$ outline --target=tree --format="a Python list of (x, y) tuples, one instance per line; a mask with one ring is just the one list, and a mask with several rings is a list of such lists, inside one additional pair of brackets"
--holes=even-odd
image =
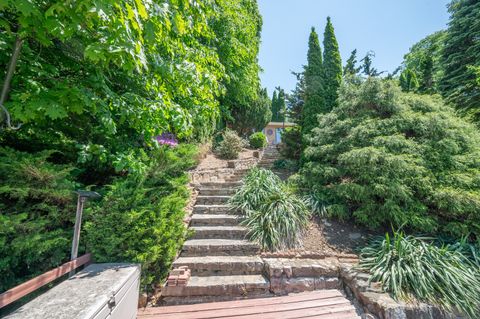
[(333, 26), (330, 17), (327, 17), (327, 22), (324, 33), (324, 38), (323, 42), (324, 50), (323, 54), (324, 88), (325, 105), (327, 110), (328, 111), (332, 109), (337, 105), (338, 89), (340, 86), (342, 79), (342, 64), (338, 44), (335, 35)]
[(419, 84), (416, 75), (412, 70), (408, 69), (406, 69), (401, 73), (399, 81), (401, 87), (404, 92), (413, 92), (417, 90), (419, 86)]
[(275, 121), (276, 117), (278, 113), (278, 101), (277, 90), (274, 90), (272, 98), (271, 106), (272, 120), (273, 121)]
[(323, 67), (322, 54), (319, 42), (318, 35), (313, 27), (312, 27), (309, 39), (307, 58), (307, 65), (304, 72), (305, 80), (305, 102), (302, 115), (303, 121), (302, 126), (303, 134), (309, 134), (312, 129), (318, 125), (317, 116), (326, 111), (325, 106), (323, 79), (324, 74), (323, 71)]
[(408, 53), (404, 56), (404, 60), (402, 64), (402, 69), (408, 69), (415, 73), (419, 83), (418, 91), (424, 93), (438, 93), (438, 84), (443, 72), (443, 67), (441, 63), (441, 57), (445, 39), (446, 33), (445, 31), (440, 31), (432, 34), (419, 41), (411, 47)]
[(449, 5), (449, 11), (451, 15), (444, 46), (441, 62), (444, 68), (444, 74), (440, 82), (440, 92), (447, 100), (452, 103), (461, 111), (472, 116), (478, 122), (480, 122), (480, 89), (476, 83), (476, 75), (472, 67), (476, 67), (480, 66), (480, 47), (477, 42), (480, 36), (480, 2), (475, 0), (454, 0)]
[(211, 24), (215, 37), (214, 46), (225, 71), (221, 79), (222, 84), (225, 89), (220, 98), (222, 120), (227, 124), (233, 124), (237, 119), (234, 114), (244, 114), (240, 109), (256, 101), (260, 86), (258, 57), (262, 20), (256, 0), (216, 0), (216, 13), (211, 20)]
[(303, 109), (305, 101), (305, 80), (304, 73), (299, 73), (291, 72), (297, 79), (297, 83), (295, 89), (291, 93), (287, 95), (287, 114), (290, 120), (300, 126), (302, 125), (302, 119)]
[(275, 88), (278, 92), (278, 97), (276, 101), (277, 105), (275, 108), (276, 112), (275, 114), (272, 114), (272, 120), (276, 122), (281, 122), (285, 121), (286, 109), (286, 100), (285, 91), (279, 87)]
[(343, 70), (343, 74), (346, 76), (353, 76), (357, 75), (360, 71), (361, 70), (361, 66), (357, 67), (357, 49), (354, 49), (347, 60), (346, 64)]
[(368, 77), (376, 77), (384, 73), (386, 72), (384, 71), (379, 72), (377, 69), (373, 67), (373, 57), (375, 57), (375, 53), (373, 51), (369, 51), (361, 61), (362, 63), (363, 61), (362, 68), (362, 72)]
[(242, 107), (235, 108), (232, 113), (236, 120), (232, 125), (232, 128), (236, 130), (239, 134), (244, 136), (248, 135), (254, 131), (259, 131), (263, 129), (266, 125), (266, 124), (272, 120), (271, 101), (269, 97), (266, 89), (260, 89), (255, 100), (249, 104)]

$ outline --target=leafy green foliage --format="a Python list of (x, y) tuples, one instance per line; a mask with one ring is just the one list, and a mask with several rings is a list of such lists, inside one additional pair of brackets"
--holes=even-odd
[(261, 132), (257, 132), (250, 135), (249, 139), (249, 143), (252, 148), (257, 149), (264, 148), (267, 144), (267, 139), (265, 135)]
[(480, 237), (480, 161), (480, 136), (475, 127), (457, 116), (450, 107), (444, 105), (439, 98), (402, 93), (393, 82), (370, 78), (361, 84), (344, 83), (341, 88), (338, 109), (319, 117), (318, 127), (313, 130), (305, 155), (305, 164), (302, 172), (305, 188), (321, 197), (330, 214), (343, 218), (353, 218), (358, 222), (372, 228), (392, 225), (397, 227), (404, 224), (408, 227), (430, 233), (443, 232), (459, 237), (470, 233)]
[(237, 120), (241, 119), (240, 115), (246, 114), (243, 108), (248, 108), (257, 98), (260, 90), (259, 67), (257, 58), (259, 50), (262, 21), (256, 0), (216, 0), (216, 15), (210, 20), (212, 29), (215, 35), (215, 44), (219, 59), (225, 70), (221, 80), (225, 93), (220, 100), (222, 115), (223, 120), (228, 124), (236, 125)]
[(328, 111), (336, 107), (337, 103), (338, 94), (337, 92), (342, 80), (342, 64), (338, 44), (335, 35), (333, 26), (330, 17), (327, 17), (327, 23), (325, 27), (323, 43), (324, 48), (323, 57), (324, 85), (325, 106)]
[(251, 103), (240, 108), (236, 108), (232, 111), (235, 121), (232, 125), (232, 128), (239, 132), (243, 137), (254, 130), (258, 131), (263, 129), (272, 118), (271, 106), (271, 102), (266, 89), (262, 89), (259, 93), (257, 98), (251, 102)]
[(448, 101), (454, 103), (458, 109), (474, 117), (477, 121), (480, 120), (480, 88), (477, 83), (477, 75), (472, 67), (480, 67), (480, 47), (478, 44), (478, 39), (480, 35), (480, 25), (476, 22), (480, 20), (480, 2), (472, 0), (453, 0), (449, 6), (449, 11), (451, 15), (448, 29), (446, 34), (444, 47), (441, 62), (444, 68), (442, 77), (440, 83), (440, 92)]
[(237, 132), (227, 129), (222, 133), (222, 139), (219, 144), (215, 150), (219, 157), (226, 159), (237, 159), (240, 153), (245, 145), (245, 141), (240, 137), (235, 133)]
[(243, 184), (232, 198), (229, 203), (232, 208), (241, 210), (247, 216), (243, 223), (249, 230), (248, 234), (252, 240), (257, 242), (265, 249), (274, 250), (297, 247), (300, 242), (302, 230), (309, 220), (310, 214), (305, 202), (288, 189), (274, 173), (268, 170), (254, 168), (247, 174), (243, 180)]
[(400, 86), (404, 92), (414, 92), (418, 89), (419, 85), (416, 75), (412, 70), (408, 69), (406, 69), (401, 73), (399, 81), (400, 85)]
[(441, 57), (445, 39), (446, 33), (445, 31), (440, 31), (428, 36), (412, 46), (409, 51), (404, 57), (403, 67), (413, 72), (418, 80), (419, 84), (419, 91), (423, 93), (438, 93), (438, 84), (442, 76), (443, 68), (441, 61)]
[(303, 107), (303, 112), (302, 117), (303, 121), (302, 126), (303, 134), (307, 134), (317, 125), (317, 116), (325, 111), (325, 106), (323, 76), (324, 75), (323, 70), (322, 54), (317, 33), (313, 27), (309, 37), (308, 53), (307, 56), (307, 65), (304, 72), (305, 82), (305, 103)]
[(197, 148), (192, 145), (182, 144), (175, 148), (164, 146), (153, 152), (145, 174), (131, 174), (124, 178), (117, 179), (109, 186), (100, 203), (88, 211), (86, 216), (85, 233), (88, 250), (93, 253), (96, 261), (101, 262), (136, 262), (142, 264), (142, 283), (149, 284), (160, 281), (167, 273), (172, 262), (186, 235), (186, 229), (183, 223), (186, 203), (189, 197), (190, 193), (186, 186), (188, 182), (188, 177), (185, 171), (195, 165)]
[(282, 142), (279, 149), (281, 155), (287, 159), (295, 160), (299, 160), (301, 156), (302, 150), (302, 146), (301, 142), (302, 140), (302, 136), (301, 127), (297, 126), (285, 128), (281, 133)]
[(286, 170), (291, 171), (293, 172), (298, 170), (298, 161), (290, 159), (277, 159), (273, 164), (274, 169)]
[(465, 255), (449, 246), (438, 247), (428, 242), (429, 239), (407, 236), (400, 232), (394, 232), (393, 237), (387, 234), (385, 238), (380, 238), (362, 250), (360, 266), (371, 273), (370, 281), (381, 281), (384, 290), (390, 292), (394, 298), (409, 300), (413, 299), (439, 305), (450, 311), (459, 310), (471, 318), (476, 318), (480, 310), (480, 275), (479, 270)]
[(77, 186), (73, 179), (71, 166), (58, 164), (52, 162), (58, 154), (52, 151), (47, 151), (31, 154), (17, 151), (7, 148), (0, 148), (0, 257), (0, 271), (2, 275), (0, 279), (0, 291), (4, 291), (21, 282), (58, 266), (69, 259), (69, 255), (75, 211), (75, 199), (73, 192)]

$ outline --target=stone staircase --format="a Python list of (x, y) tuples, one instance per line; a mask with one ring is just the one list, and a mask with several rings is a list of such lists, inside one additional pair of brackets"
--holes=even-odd
[(275, 145), (270, 145), (265, 148), (262, 158), (258, 164), (258, 168), (259, 167), (267, 169), (272, 169), (275, 161), (281, 159), (281, 156)]
[(259, 247), (246, 239), (247, 229), (240, 225), (242, 217), (231, 212), (227, 204), (229, 199), (235, 193), (235, 188), (241, 185), (241, 180), (248, 169), (236, 169), (233, 175), (226, 177), (224, 181), (200, 183), (197, 187), (199, 193), (197, 197), (190, 223), (190, 229), (194, 232), (193, 237), (184, 243), (180, 257), (172, 264), (175, 269), (186, 265), (191, 272), (191, 277), (186, 286), (162, 287), (162, 303), (166, 305), (187, 304), (202, 302), (241, 299), (249, 297), (260, 297), (271, 296), (269, 281), (263, 276), (264, 264), (259, 255)]

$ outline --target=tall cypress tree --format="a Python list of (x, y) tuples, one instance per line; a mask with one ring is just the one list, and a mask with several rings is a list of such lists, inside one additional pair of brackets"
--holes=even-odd
[(286, 108), (286, 103), (285, 98), (286, 100), (285, 91), (279, 87), (277, 87), (278, 92), (277, 104), (277, 108), (276, 121), (278, 122), (282, 122), (285, 120)]
[(274, 90), (272, 98), (272, 102), (271, 107), (272, 116), (271, 121), (276, 121), (276, 115), (278, 112), (277, 108), (278, 106), (278, 101), (277, 94), (276, 90)]
[(327, 22), (324, 33), (324, 39), (323, 43), (324, 49), (323, 65), (324, 71), (324, 88), (325, 104), (327, 111), (329, 111), (336, 107), (338, 95), (337, 91), (340, 86), (342, 78), (342, 63), (337, 40), (336, 39), (333, 26), (330, 17), (327, 17)]
[(307, 58), (307, 65), (304, 72), (305, 80), (305, 103), (303, 109), (303, 117), (302, 134), (308, 134), (318, 124), (317, 119), (318, 114), (325, 112), (325, 105), (323, 85), (323, 67), (322, 54), (319, 42), (318, 35), (313, 27), (312, 27), (309, 39), (309, 44)]
[(475, 116), (476, 120), (480, 122), (480, 88), (476, 82), (476, 78), (475, 67), (480, 67), (480, 1), (476, 0), (453, 0), (449, 6), (449, 11), (451, 15), (444, 48), (443, 52), (442, 63), (444, 67), (444, 75), (440, 82), (440, 90), (443, 96), (450, 102), (454, 103), (458, 109)]

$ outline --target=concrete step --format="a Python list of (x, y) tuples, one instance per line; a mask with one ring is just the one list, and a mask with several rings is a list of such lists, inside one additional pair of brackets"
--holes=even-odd
[(240, 186), (243, 184), (240, 182), (205, 182), (200, 184), (200, 187), (211, 188), (218, 188), (222, 189), (227, 188), (235, 188)]
[(205, 196), (201, 195), (196, 197), (196, 204), (201, 205), (207, 205), (222, 204), (226, 204), (230, 198), (232, 196), (220, 196), (222, 195), (216, 196)]
[(191, 239), (193, 240), (188, 240), (184, 243), (181, 256), (184, 257), (209, 256), (249, 256), (257, 254), (260, 250), (259, 246), (246, 240), (217, 239)]
[[(162, 288), (162, 294), (163, 300), (170, 304), (189, 303), (188, 299), (192, 296), (194, 301), (197, 297), (223, 296), (227, 295), (232, 298), (237, 296), (248, 297), (255, 297), (264, 295), (270, 295), (269, 289), (270, 285), (268, 280), (261, 275), (234, 275), (232, 276), (192, 276), (186, 286), (178, 286), (170, 287), (166, 286)], [(169, 297), (178, 297), (184, 300), (182, 301), (168, 300)]]
[(247, 228), (240, 226), (198, 226), (189, 228), (195, 232), (193, 238), (194, 239), (245, 239), (247, 234)]
[(187, 266), (192, 272), (192, 276), (206, 276), (219, 275), (223, 276), (238, 275), (257, 275), (262, 274), (264, 268), (264, 264), (262, 260), (259, 256), (205, 256), (203, 257), (180, 257), (173, 263), (173, 267), (176, 268), (182, 266)]
[(199, 188), (199, 195), (202, 196), (229, 196), (235, 194), (236, 190), (232, 188), (222, 188), (224, 189), (216, 188)]
[(193, 214), (191, 218), (190, 225), (191, 227), (202, 226), (238, 226), (240, 221), (243, 220), (241, 216), (230, 214)]
[(229, 205), (195, 205), (193, 209), (193, 214), (232, 214), (234, 213), (231, 209)]

